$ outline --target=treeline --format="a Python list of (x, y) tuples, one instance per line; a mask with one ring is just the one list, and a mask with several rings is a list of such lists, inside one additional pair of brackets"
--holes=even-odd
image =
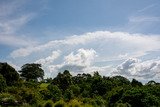
[(77, 76), (72, 76), (68, 70), (66, 70), (63, 72), (59, 72), (55, 78), (51, 78), (43, 79), (44, 73), (43, 69), (42, 69), (40, 64), (26, 64), (22, 66), (20, 71), (16, 71), (13, 67), (6, 63), (0, 63), (0, 105), (2, 106), (31, 107), (160, 107), (160, 83), (156, 83), (155, 81), (150, 81), (144, 85), (140, 82), (135, 79), (130, 81), (126, 78), (121, 76), (117, 76), (111, 77), (102, 76), (96, 71), (93, 75), (84, 73), (76, 75)]

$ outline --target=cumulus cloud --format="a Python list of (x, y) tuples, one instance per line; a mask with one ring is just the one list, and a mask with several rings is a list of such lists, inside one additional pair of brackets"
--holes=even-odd
[[(113, 53), (112, 53), (114, 50), (114, 54), (117, 53), (115, 56), (116, 58), (118, 54), (123, 54), (127, 53), (129, 57), (130, 56), (135, 57), (145, 55), (148, 51), (152, 51), (160, 49), (159, 42), (160, 44), (160, 40), (159, 36), (151, 35), (135, 34), (131, 34), (123, 32), (116, 32), (102, 31), (98, 31), (96, 32), (88, 33), (81, 35), (77, 35), (71, 36), (62, 40), (56, 40), (48, 42), (48, 43), (36, 46), (32, 46), (24, 48), (21, 48), (13, 51), (11, 54), (12, 57), (25, 57), (37, 52), (42, 51), (44, 51), (48, 49), (62, 49), (65, 47), (69, 47), (73, 49), (78, 49), (75, 47), (79, 47), (81, 44), (83, 47), (92, 48), (97, 48), (99, 52), (100, 51), (108, 51), (109, 54), (113, 56)], [(124, 53), (119, 53), (122, 52)]]
[(96, 51), (92, 49), (82, 49), (84, 48), (80, 49), (77, 51), (77, 54), (74, 54), (73, 52), (68, 55), (69, 56), (65, 56), (65, 57), (64, 60), (65, 58), (64, 63), (67, 64), (74, 64), (81, 65), (90, 66), (93, 60), (96, 56)]
[[(99, 71), (101, 74), (109, 76), (110, 75), (122, 75), (129, 78), (135, 78), (144, 81), (150, 79), (154, 79), (154, 80), (159, 78), (159, 68), (160, 64), (158, 60), (140, 61), (142, 60), (136, 59), (143, 56), (148, 55), (154, 51), (159, 51), (160, 47), (160, 37), (156, 35), (131, 34), (130, 33), (122, 32), (97, 31), (97, 32), (88, 33), (81, 35), (75, 35), (61, 40), (57, 40), (51, 41), (45, 44), (34, 46), (30, 46), (25, 48), (21, 48), (13, 51), (11, 54), (12, 58), (30, 58), (30, 54), (33, 57), (42, 53), (49, 52), (53, 50), (59, 50), (59, 52), (55, 52), (51, 55), (49, 55), (45, 58), (37, 58), (36, 62), (44, 64), (44, 68), (46, 72), (46, 77), (55, 76), (57, 72), (61, 72), (67, 69), (74, 73), (74, 74), (79, 73), (90, 73), (94, 71)], [(112, 65), (106, 65), (110, 62), (114, 61), (118, 61), (127, 60), (116, 67), (116, 64)], [(53, 63), (57, 58), (58, 62)], [(159, 55), (155, 53), (156, 57)], [(129, 58), (133, 56), (135, 58)]]
[(142, 61), (138, 59), (134, 58), (129, 58), (131, 59), (128, 59), (121, 64), (117, 67), (116, 71), (113, 72), (113, 74), (120, 75), (122, 75), (128, 78), (135, 78), (140, 80), (144, 82), (150, 80), (155, 80), (157, 81), (160, 76), (160, 60), (158, 59), (152, 60)]
[(96, 56), (96, 51), (92, 49), (82, 49), (84, 48), (77, 50), (77, 52), (76, 53), (72, 52), (68, 55), (64, 57), (64, 59), (63, 63), (62, 63), (58, 65), (51, 65), (48, 67), (50, 72), (55, 71), (60, 71), (69, 70), (75, 72), (84, 72), (86, 68), (89, 68), (94, 61), (94, 60), (97, 55)]
[(42, 58), (36, 61), (35, 62), (35, 63), (39, 63), (43, 65), (47, 65), (51, 63), (60, 56), (61, 52), (60, 50), (56, 50), (58, 51), (53, 51), (51, 56), (45, 57), (47, 58)]

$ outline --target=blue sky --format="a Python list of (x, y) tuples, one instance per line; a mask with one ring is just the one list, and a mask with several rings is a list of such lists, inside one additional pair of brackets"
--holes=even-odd
[(23, 64), (30, 63), (41, 63), (46, 75), (44, 77), (52, 77), (56, 76), (57, 72), (61, 72), (66, 69), (70, 70), (74, 76), (79, 73), (93, 73), (93, 71), (99, 71), (103, 75), (109, 76), (120, 75), (127, 77), (130, 79), (135, 78), (143, 82), (150, 80), (160, 81), (158, 79), (160, 76), (160, 7), (160, 0), (93, 0), (18, 0), (0, 0), (0, 55), (1, 53), (0, 62), (7, 62), (13, 66), (18, 70)]

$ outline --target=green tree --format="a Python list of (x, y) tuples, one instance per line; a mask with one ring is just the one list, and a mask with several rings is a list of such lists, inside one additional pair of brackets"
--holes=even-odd
[(57, 101), (61, 99), (62, 97), (62, 93), (60, 89), (59, 90), (58, 86), (50, 84), (50, 85), (47, 86), (47, 89), (50, 91), (51, 95), (53, 101)]
[(66, 70), (62, 73), (58, 73), (57, 77), (53, 79), (52, 85), (53, 83), (53, 85), (57, 85), (62, 91), (63, 89), (63, 93), (68, 87), (69, 89), (69, 87), (72, 83), (72, 75), (68, 72), (70, 71)]
[(122, 100), (124, 103), (128, 103), (133, 107), (146, 107), (144, 102), (143, 101), (143, 100), (147, 94), (144, 90), (138, 87), (135, 87), (131, 89), (126, 91), (123, 95)]
[(29, 64), (26, 64), (22, 66), (20, 71), (18, 72), (20, 72), (20, 76), (21, 76), (27, 80), (27, 81), (32, 80), (38, 81), (36, 80), (41, 79), (43, 79), (44, 73), (43, 69), (41, 68), (41, 64), (38, 64), (33, 63)]
[(126, 78), (122, 76), (115, 76), (111, 78), (113, 80), (114, 84), (116, 84), (118, 86), (126, 85), (130, 85), (130, 81)]
[(80, 87), (77, 85), (72, 85), (68, 88), (71, 90), (72, 90), (74, 95), (76, 96), (80, 95)]
[(0, 92), (2, 92), (6, 87), (6, 81), (4, 77), (0, 74)]
[(17, 81), (18, 83), (19, 78), (19, 74), (17, 72), (13, 67), (6, 63), (0, 63), (0, 74), (3, 75), (4, 79), (5, 78), (7, 85), (14, 85)]
[(64, 96), (64, 100), (67, 101), (71, 101), (69, 100), (73, 99), (74, 95), (72, 90), (67, 89), (66, 91), (65, 89)]
[(151, 86), (152, 85), (156, 85), (156, 82), (152, 80), (150, 81), (145, 85), (147, 85)]
[(143, 86), (143, 84), (135, 79), (133, 79), (131, 83), (132, 86), (135, 87), (139, 86), (139, 87)]

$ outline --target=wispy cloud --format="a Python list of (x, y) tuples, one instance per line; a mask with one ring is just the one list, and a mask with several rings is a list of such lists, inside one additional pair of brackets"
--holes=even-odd
[(8, 1), (1, 1), (0, 6), (0, 16), (3, 17), (9, 18), (9, 16), (14, 15), (15, 15), (15, 12), (19, 10), (26, 2), (25, 0), (19, 0), (21, 1), (17, 0), (13, 0), (15, 1), (6, 2)]
[(157, 5), (158, 4), (153, 4), (149, 5), (137, 11), (141, 13), (146, 11)]
[(129, 18), (129, 21), (132, 22), (159, 22), (160, 21), (160, 17), (152, 16), (133, 16)]
[(158, 28), (159, 30), (160, 19), (160, 15), (158, 14), (159, 12), (159, 4), (157, 3), (153, 3), (155, 4), (151, 4), (144, 7), (140, 7), (142, 8), (129, 14), (127, 20), (128, 18), (128, 22), (125, 23), (125, 25), (120, 27), (120, 31), (124, 31), (133, 33), (137, 32), (135, 33), (151, 34), (157, 34), (157, 32), (159, 32)]
[(25, 1), (21, 0), (23, 1), (16, 0), (15, 1), (7, 2), (2, 2), (0, 5), (0, 17), (1, 15), (0, 22), (0, 44), (2, 44), (12, 46), (17, 46), (19, 47), (24, 46), (28, 46), (32, 44), (34, 44), (36, 43), (27, 38), (29, 37), (24, 37), (25, 34), (21, 35), (17, 34), (18, 29), (19, 30), (34, 17), (34, 14), (32, 13), (24, 13), (26, 12), (21, 13), (19, 10), (19, 8), (22, 8), (25, 3)]

